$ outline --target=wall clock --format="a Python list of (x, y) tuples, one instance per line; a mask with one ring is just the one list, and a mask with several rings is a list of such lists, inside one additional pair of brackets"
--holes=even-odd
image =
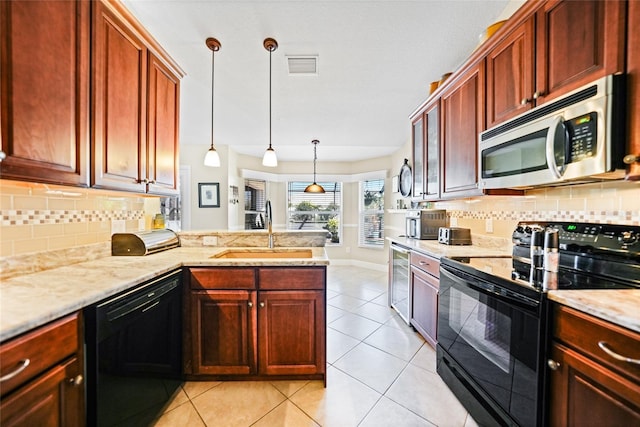
[(399, 191), (403, 197), (407, 197), (411, 194), (412, 180), (412, 172), (411, 168), (408, 164), (408, 159), (404, 159), (404, 163), (400, 169), (399, 180)]

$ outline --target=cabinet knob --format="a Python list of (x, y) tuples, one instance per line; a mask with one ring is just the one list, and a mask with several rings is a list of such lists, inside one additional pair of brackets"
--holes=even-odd
[(253, 307), (253, 302), (249, 301), (248, 303), (248, 307), (251, 307), (249, 308)]
[(523, 98), (520, 103), (524, 106), (525, 105), (533, 101), (532, 100), (532, 99), (527, 98)]
[(533, 95), (533, 99), (536, 100), (541, 97), (545, 95), (546, 94), (542, 91), (536, 91)]
[(626, 164), (640, 163), (640, 155), (631, 154), (627, 154), (629, 155), (624, 156), (623, 161)]
[(0, 162), (6, 158), (6, 156), (5, 152), (0, 150)]
[(26, 359), (22, 359), (18, 364), (17, 368), (11, 372), (1, 377), (0, 378), (0, 382), (3, 382), (11, 379), (15, 377), (21, 373), (30, 364), (30, 360), (31, 359), (27, 358)]
[(555, 361), (551, 359), (550, 358), (547, 362), (548, 367), (552, 370), (558, 370), (560, 366), (560, 363)]
[(76, 386), (80, 386), (83, 382), (84, 379), (82, 375), (80, 374), (75, 377), (69, 379), (68, 382), (71, 385)]
[(264, 302), (260, 302), (259, 305), (262, 309), (263, 308), (265, 307), (265, 303)]

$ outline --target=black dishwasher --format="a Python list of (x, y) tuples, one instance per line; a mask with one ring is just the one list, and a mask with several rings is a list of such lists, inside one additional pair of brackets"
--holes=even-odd
[(181, 385), (182, 357), (182, 296), (180, 271), (174, 271), (140, 285), (85, 309), (85, 324), (87, 387), (87, 426), (145, 426), (151, 424)]

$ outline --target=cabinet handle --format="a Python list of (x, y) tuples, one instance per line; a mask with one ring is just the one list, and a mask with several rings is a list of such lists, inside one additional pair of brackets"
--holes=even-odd
[(525, 105), (533, 101), (532, 100), (532, 99), (527, 98), (523, 98), (520, 103), (520, 104), (524, 106)]
[(536, 91), (533, 95), (533, 99), (536, 100), (541, 97), (545, 95), (546, 94), (542, 91)]
[(1, 162), (6, 158), (6, 154), (5, 152), (0, 150), (0, 162)]
[(630, 154), (629, 154), (625, 156), (624, 155), (623, 162), (626, 164), (640, 163), (640, 155)]
[(70, 385), (75, 386), (80, 386), (83, 382), (84, 379), (82, 375), (81, 376), (80, 374), (75, 377), (69, 379), (68, 382)]
[(560, 366), (560, 363), (555, 361), (551, 359), (550, 358), (547, 362), (548, 367), (552, 370), (558, 370)]
[(250, 300), (248, 303), (248, 307), (251, 307), (249, 308), (253, 307), (253, 304)]
[(22, 359), (19, 363), (19, 365), (14, 371), (7, 374), (1, 377), (0, 378), (0, 382), (3, 382), (11, 379), (15, 377), (23, 371), (30, 363), (30, 359), (26, 358), (27, 359)]
[(607, 354), (617, 360), (634, 364), (640, 364), (640, 359), (635, 359), (620, 355), (609, 348), (607, 346), (607, 342), (603, 341), (599, 341), (598, 346)]
[(260, 302), (259, 305), (262, 309), (263, 308), (265, 307), (265, 303), (264, 302)]
[(424, 261), (419, 261), (419, 264), (422, 266), (429, 266), (429, 263)]
[(156, 184), (156, 181), (154, 180), (147, 180), (147, 183), (150, 184)]

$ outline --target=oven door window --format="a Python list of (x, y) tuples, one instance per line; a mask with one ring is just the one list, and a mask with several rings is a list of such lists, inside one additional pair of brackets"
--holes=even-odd
[(539, 338), (539, 319), (535, 314), (490, 295), (478, 291), (465, 285), (461, 278), (453, 276), (445, 269), (441, 274), (438, 334), (438, 342), (448, 354), (458, 362), (472, 379), (522, 426), (532, 425), (536, 418), (538, 377), (537, 359), (540, 347)]

